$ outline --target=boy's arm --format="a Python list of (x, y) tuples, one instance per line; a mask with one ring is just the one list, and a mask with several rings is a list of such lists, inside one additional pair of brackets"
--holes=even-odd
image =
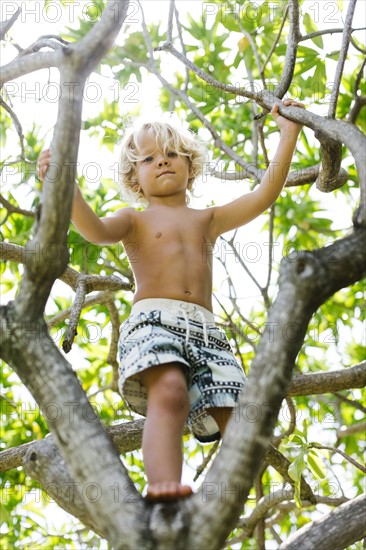
[[(264, 175), (260, 184), (254, 191), (243, 195), (237, 199), (225, 205), (214, 208), (213, 216), (211, 225), (213, 237), (216, 238), (223, 233), (241, 226), (249, 222), (266, 210), (273, 204), (281, 192), (288, 174), (293, 154), (296, 147), (297, 139), (302, 126), (283, 117), (278, 112), (278, 106), (276, 103), (271, 112), (281, 132), (280, 141), (273, 159)], [(291, 105), (300, 107), (304, 106), (300, 103), (291, 100), (283, 100), (285, 106)]]
[[(110, 216), (99, 218), (84, 199), (78, 186), (75, 184), (72, 208), (71, 219), (81, 234), (86, 240), (102, 245), (107, 245), (114, 244), (126, 238), (132, 229), (132, 213), (135, 211), (131, 208), (122, 208)], [(48, 149), (41, 153), (38, 162), (39, 176), (42, 182), (52, 158), (52, 152)]]
[(131, 231), (132, 227), (132, 215), (133, 209), (129, 208), (122, 208), (111, 215), (101, 218), (97, 216), (84, 199), (78, 186), (75, 184), (74, 198), (72, 206), (71, 220), (74, 224), (82, 236), (88, 241), (102, 245), (109, 245), (114, 244), (126, 238)]

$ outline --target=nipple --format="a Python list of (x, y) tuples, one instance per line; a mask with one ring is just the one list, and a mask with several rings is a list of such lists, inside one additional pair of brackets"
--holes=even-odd
[(155, 236), (156, 238), (160, 238), (162, 234), (161, 232), (157, 232)]

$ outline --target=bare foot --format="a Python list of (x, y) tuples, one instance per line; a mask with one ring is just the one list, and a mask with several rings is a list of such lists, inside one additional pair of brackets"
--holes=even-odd
[(191, 487), (187, 485), (182, 485), (181, 483), (174, 481), (168, 481), (164, 482), (159, 482), (151, 484), (148, 487), (146, 498), (151, 501), (160, 501), (162, 502), (171, 501), (190, 496), (193, 492)]

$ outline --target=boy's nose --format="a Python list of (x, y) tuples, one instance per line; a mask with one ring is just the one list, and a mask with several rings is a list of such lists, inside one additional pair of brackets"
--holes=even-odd
[(169, 162), (167, 158), (164, 158), (160, 159), (158, 164), (160, 165), (158, 166), (168, 165)]

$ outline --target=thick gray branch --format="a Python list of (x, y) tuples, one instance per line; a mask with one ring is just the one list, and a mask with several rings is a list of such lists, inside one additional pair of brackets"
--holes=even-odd
[(360, 495), (335, 509), (321, 518), (306, 525), (289, 537), (284, 543), (280, 545), (279, 550), (297, 550), (300, 548), (320, 548), (323, 550), (341, 550), (348, 547), (355, 542), (362, 539), (366, 536), (366, 524), (365, 519), (366, 499), (366, 495)]
[[(125, 281), (119, 277), (114, 275), (107, 276), (83, 274), (78, 272), (72, 268), (68, 267), (58, 278), (66, 284), (70, 286), (75, 292), (81, 281), (85, 284), (88, 293), (99, 290), (104, 291), (131, 290), (131, 284)], [(7, 260), (19, 263), (25, 263), (28, 252), (24, 247), (10, 243), (0, 242), (0, 259)], [(39, 247), (34, 253), (39, 256), (41, 255), (41, 251)], [(31, 212), (26, 214), (31, 216)]]
[(345, 369), (297, 376), (292, 377), (288, 394), (289, 396), (304, 395), (313, 395), (334, 392), (354, 388), (363, 388), (366, 384), (366, 361)]
[(44, 68), (57, 67), (61, 65), (63, 56), (61, 50), (55, 51), (39, 52), (24, 56), (19, 56), (1, 68), (0, 85), (2, 85), (10, 81), (30, 73)]
[[(92, 524), (103, 526), (107, 537), (116, 548), (129, 548), (144, 547), (139, 538), (139, 533), (136, 528), (136, 507), (142, 506), (141, 499), (119, 459), (116, 449), (95, 414), (71, 367), (58, 350), (48, 334), (45, 326), (41, 321), (37, 324), (18, 321), (11, 305), (0, 310), (1, 329), (3, 336), (1, 356), (17, 373), (39, 404), (65, 460), (73, 482), (82, 487), (91, 487), (92, 495), (94, 490), (101, 493), (99, 499), (86, 499), (85, 504)], [(117, 522), (111, 521), (111, 517), (118, 517), (122, 506), (124, 510), (124, 528)], [(108, 489), (116, 483), (122, 502), (115, 502), (113, 491)], [(123, 532), (128, 532), (131, 542), (124, 544)], [(127, 501), (131, 494), (139, 501), (133, 505)]]
[[(267, 325), (252, 364), (250, 375), (241, 397), (235, 416), (230, 423), (224, 437), (224, 444), (206, 477), (199, 494), (193, 497), (193, 507), (199, 507), (199, 501), (204, 498), (206, 503), (199, 516), (192, 513), (192, 532), (199, 538), (201, 546), (214, 549), (221, 547), (226, 537), (236, 523), (270, 439), (281, 403), (286, 394), (292, 368), (313, 312), (337, 290), (362, 278), (366, 272), (364, 245), (365, 231), (359, 229), (351, 235), (325, 248), (298, 256), (290, 256), (282, 261), (280, 270), (279, 293), (270, 311)], [(210, 517), (220, 517), (221, 521), (217, 524), (208, 521)], [(349, 268), (344, 270), (344, 264)], [(207, 494), (208, 486), (211, 492)]]
[(318, 189), (323, 192), (330, 192), (342, 186), (347, 181), (347, 173), (345, 178), (339, 179), (339, 173), (341, 169), (342, 153), (342, 144), (340, 141), (324, 138), (323, 139), (321, 130), (315, 132), (315, 137), (321, 141), (321, 167), (316, 183)]
[(87, 74), (89, 74), (107, 52), (111, 48), (115, 41), (126, 17), (129, 5), (129, 0), (108, 0), (101, 17), (97, 23), (80, 42), (75, 45), (74, 51), (74, 55), (77, 59), (77, 66)]
[(4, 40), (6, 34), (16, 21), (21, 13), (21, 7), (18, 7), (18, 8), (14, 14), (6, 21), (4, 21), (0, 22), (0, 40)]

